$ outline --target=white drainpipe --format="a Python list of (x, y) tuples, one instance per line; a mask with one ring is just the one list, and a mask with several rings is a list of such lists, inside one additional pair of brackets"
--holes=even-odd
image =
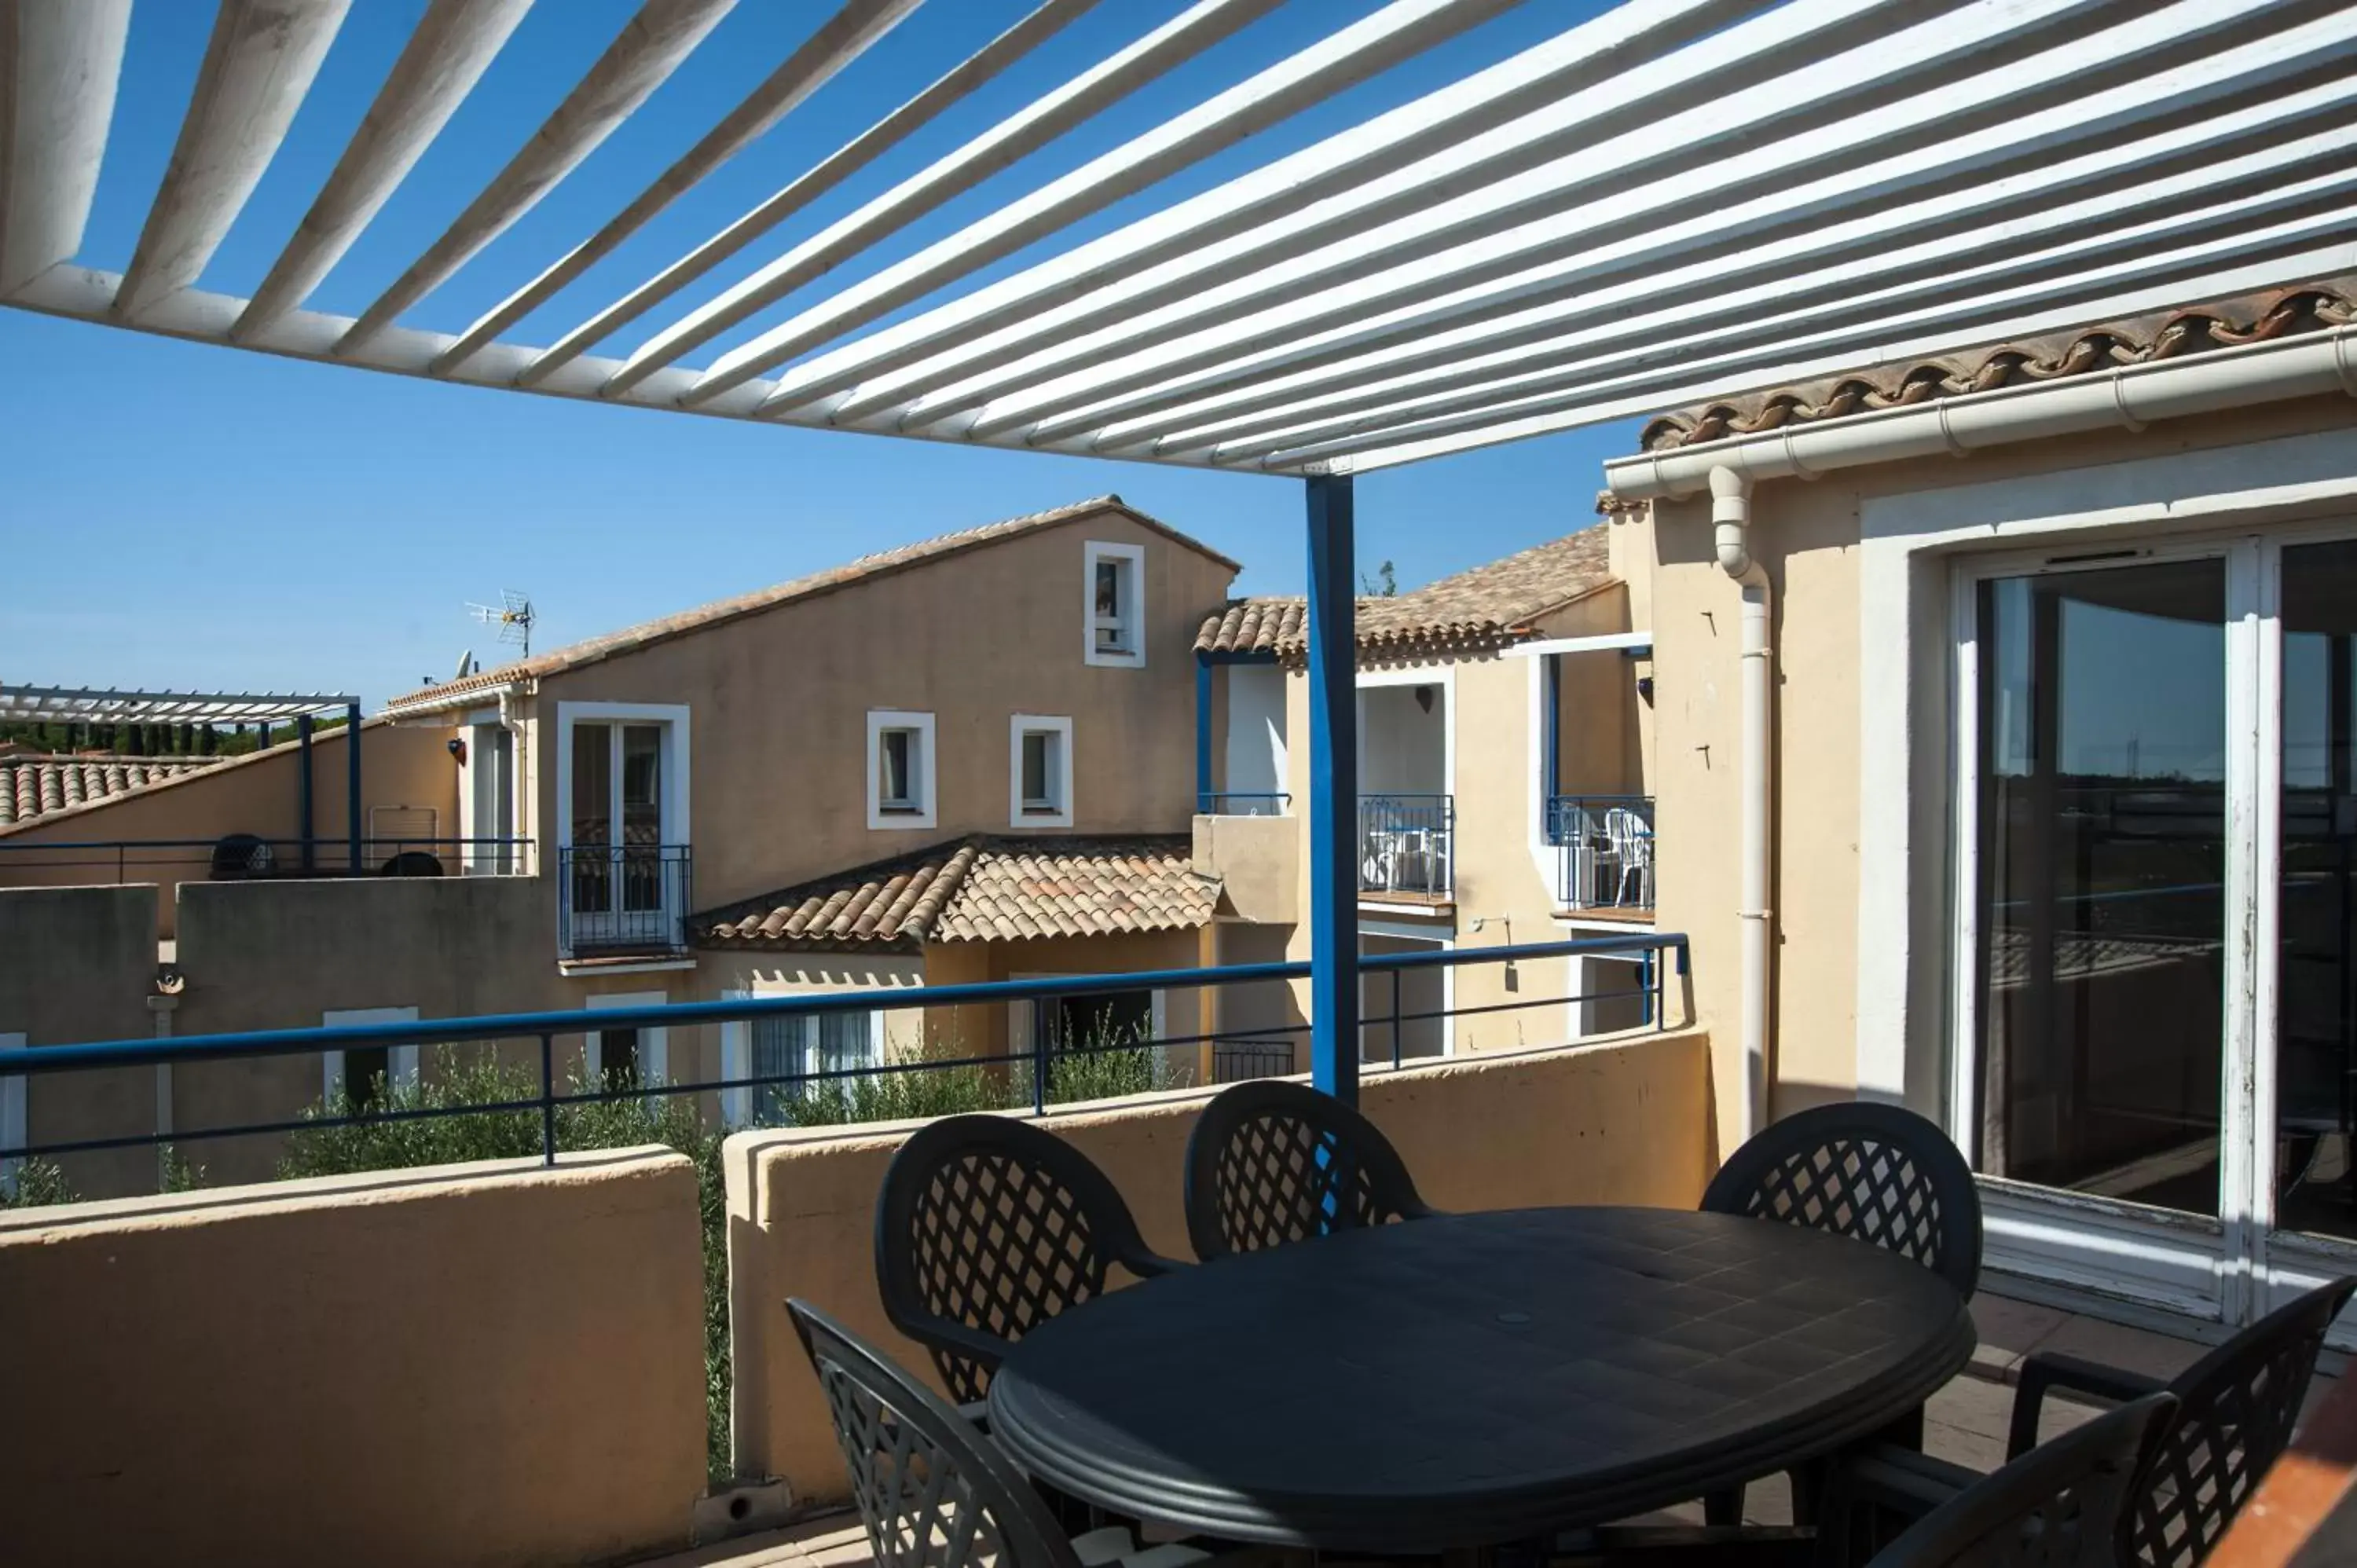
[(1744, 1079), (1734, 1143), (1739, 1146), (1764, 1125), (1767, 1104), (1767, 1056), (1772, 917), (1770, 887), (1770, 832), (1773, 662), (1770, 587), (1765, 570), (1751, 555), (1749, 543), (1750, 481), (1732, 467), (1717, 467), (1708, 471), (1717, 562), (1740, 589), (1740, 878), (1738, 917), (1741, 924), (1739, 1039)]

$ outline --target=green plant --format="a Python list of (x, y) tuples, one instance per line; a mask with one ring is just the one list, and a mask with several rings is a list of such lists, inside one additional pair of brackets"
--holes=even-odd
[(80, 1201), (60, 1166), (38, 1155), (28, 1155), (17, 1166), (12, 1189), (0, 1186), (0, 1209), (25, 1208)]
[(205, 1185), (206, 1167), (188, 1161), (173, 1144), (159, 1145), (159, 1184), (161, 1191), (167, 1194), (193, 1191)]

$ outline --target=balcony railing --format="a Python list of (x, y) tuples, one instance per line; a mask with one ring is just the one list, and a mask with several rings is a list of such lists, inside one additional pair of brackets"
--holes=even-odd
[(1651, 911), (1655, 897), (1654, 801), (1648, 796), (1551, 797), (1547, 815), (1548, 839), (1558, 850), (1558, 899), (1565, 909)]
[[(160, 1144), (199, 1145), (213, 1140), (457, 1116), (523, 1117), (536, 1131), (544, 1161), (555, 1163), (561, 1122), (583, 1107), (641, 1098), (783, 1090), (763, 1097), (780, 1121), (794, 1122), (807, 1099), (827, 1121), (843, 1121), (843, 1103), (858, 1087), (959, 1074), (991, 1088), (1006, 1108), (1135, 1091), (1121, 1069), (1151, 1054), (1212, 1047), (1214, 1070), (1252, 1076), (1291, 1068), (1293, 1044), (1304, 1025), (1188, 1035), (1139, 1034), (1057, 1044), (1047, 1030), (1032, 1030), (1028, 1050), (1002, 1055), (946, 1054), (837, 1068), (795, 1062), (787, 1070), (655, 1082), (567, 1082), (558, 1076), (556, 1041), (581, 1037), (587, 1015), (578, 1010), (48, 1046), (0, 1054), (0, 1079), (142, 1066), (347, 1053), (348, 1059), (405, 1047), (457, 1051), (508, 1043), (536, 1047), (535, 1084), (494, 1101), (467, 1103), (412, 1096), (386, 1104), (320, 1104), (297, 1116), (112, 1136), (18, 1142), (0, 1148), (0, 1173), (14, 1161)], [(1636, 984), (1582, 995), (1538, 985), (1500, 1004), (1403, 1012), (1396, 984), (1388, 1015), (1394, 1043), (1403, 1023), (1535, 1008), (1558, 1020), (1568, 1004), (1620, 996), (1637, 999), (1644, 1025), (1666, 1028), (1670, 975), (1686, 974), (1688, 944), (1683, 933), (1644, 933), (1501, 947), (1364, 956), (1359, 968), (1378, 981), (1407, 971), (1589, 956), (1637, 956), (1641, 962), (1601, 967), (1635, 972)], [(952, 1010), (1019, 1002), (1044, 1008), (1062, 996), (1262, 984), (1309, 978), (1310, 962), (1286, 961), (1182, 970), (929, 986), (892, 993), (890, 1009)], [(880, 1002), (873, 990), (607, 1009), (593, 1015), (599, 1032), (665, 1028), (681, 1040), (695, 1026), (876, 1012)], [(1086, 1062), (1115, 1058), (1093, 1072)], [(1394, 1049), (1392, 1067), (1409, 1066)]]
[(690, 909), (692, 857), (689, 845), (575, 845), (560, 850), (559, 942), (564, 956), (673, 953), (685, 950), (685, 918)]
[(1199, 796), (1198, 813), (1208, 815), (1258, 816), (1282, 816), (1289, 808), (1290, 795), (1284, 793), (1252, 793), (1211, 792)]
[[(528, 865), (532, 840), (519, 837), (370, 837), (358, 840), (361, 860), (352, 864), (351, 841), (344, 837), (267, 838), (247, 833), (231, 833), (214, 838), (0, 841), (0, 882), (14, 873), (43, 872), (42, 882), (97, 882), (110, 874), (114, 883), (154, 878), (160, 868), (167, 880), (253, 880), (331, 878), (355, 875), (420, 876), (521, 873)], [(81, 872), (85, 876), (58, 877), (45, 874)]]
[(1453, 894), (1453, 797), (1446, 794), (1387, 794), (1361, 796), (1359, 804), (1360, 884), (1361, 894), (1436, 902), (1447, 899)]

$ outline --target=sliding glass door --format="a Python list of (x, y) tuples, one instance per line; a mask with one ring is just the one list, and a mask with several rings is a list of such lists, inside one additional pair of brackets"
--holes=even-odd
[(1965, 572), (1959, 598), (1959, 983), (1955, 1130), (1986, 1180), (1992, 1262), (2020, 1276), (2230, 1323), (2244, 1321), (2305, 1282), (2357, 1266), (2357, 540), (2311, 535), (1989, 563)]

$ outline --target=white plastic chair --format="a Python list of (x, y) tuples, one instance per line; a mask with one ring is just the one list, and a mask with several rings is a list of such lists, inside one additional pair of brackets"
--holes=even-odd
[(1608, 854), (1619, 870), (1612, 901), (1615, 907), (1651, 908), (1652, 864), (1652, 828), (1639, 812), (1625, 807), (1616, 807), (1607, 811), (1603, 823)]

